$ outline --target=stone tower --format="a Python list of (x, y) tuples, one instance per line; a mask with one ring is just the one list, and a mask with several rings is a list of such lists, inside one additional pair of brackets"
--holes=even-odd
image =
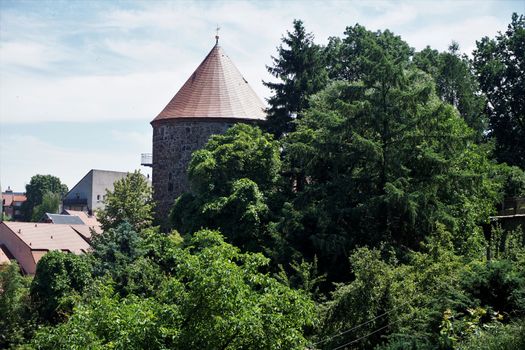
[(187, 168), (191, 158), (192, 152), (203, 147), (211, 135), (223, 133), (233, 124), (239, 122), (252, 123), (266, 119), (263, 104), (236, 67), (218, 44), (218, 36), (217, 42), (210, 52), (173, 98), (151, 123), (153, 130), (153, 150), (152, 175), (153, 197), (157, 204), (156, 213), (160, 222), (165, 223), (174, 200), (184, 192), (190, 190), (187, 175)]

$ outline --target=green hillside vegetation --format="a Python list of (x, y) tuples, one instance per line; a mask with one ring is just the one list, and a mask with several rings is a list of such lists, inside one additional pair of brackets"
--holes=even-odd
[(0, 270), (0, 316), (0, 343), (0, 348), (39, 349), (525, 349), (525, 228), (505, 229), (490, 220), (504, 198), (525, 196), (525, 111), (524, 107), (525, 45), (525, 16), (514, 14), (507, 31), (492, 38), (481, 38), (471, 57), (462, 54), (454, 42), (446, 53), (428, 47), (418, 53), (390, 30), (373, 32), (358, 24), (347, 28), (343, 37), (332, 37), (326, 46), (317, 45), (300, 20), (285, 34), (269, 72), (279, 81), (265, 84), (272, 90), (268, 120), (263, 126), (236, 124), (223, 135), (214, 135), (203, 149), (194, 153), (188, 171), (192, 191), (179, 197), (172, 206), (170, 232), (161, 232), (152, 220), (151, 191), (138, 171), (115, 184), (106, 209), (99, 213), (106, 232), (93, 238), (93, 251), (80, 257), (54, 251), (41, 258), (34, 278), (22, 277), (15, 263)]

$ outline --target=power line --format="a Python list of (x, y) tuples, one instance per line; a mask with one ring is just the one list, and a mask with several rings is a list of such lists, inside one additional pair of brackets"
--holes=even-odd
[(357, 325), (351, 328), (334, 335), (328, 337), (323, 340), (317, 342), (312, 345), (318, 345), (324, 343), (342, 335), (346, 334), (367, 324), (392, 312), (407, 304), (408, 304), (413, 300), (409, 300), (395, 307), (390, 310), (371, 319), (363, 323)]
[(349, 345), (356, 343), (363, 339), (364, 339), (388, 327), (400, 322), (401, 320), (402, 319), (398, 319), (397, 321), (390, 323), (373, 331), (373, 332), (367, 334), (361, 337), (346, 343), (335, 348), (332, 350), (338, 350)]

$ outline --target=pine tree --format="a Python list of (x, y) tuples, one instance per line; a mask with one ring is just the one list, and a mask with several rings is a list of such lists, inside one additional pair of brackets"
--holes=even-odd
[(442, 100), (454, 106), (458, 111), (465, 121), (476, 133), (475, 137), (478, 142), (483, 141), (487, 125), (487, 117), (484, 110), (486, 99), (483, 95), (479, 94), (479, 85), (473, 71), (471, 62), (468, 57), (459, 53), (459, 47), (457, 43), (453, 42), (449, 47), (448, 52), (439, 52), (428, 47), (415, 54), (413, 61), (416, 66), (428, 73), (434, 78), (436, 85), (436, 92)]
[(480, 84), (481, 89), (488, 98), (487, 111), (489, 117), (490, 135), (496, 139), (496, 156), (500, 162), (506, 162), (510, 165), (516, 165), (525, 170), (525, 43), (525, 16), (514, 13), (506, 32), (498, 34), (495, 39), (483, 38), (477, 42), (477, 48), (474, 52), (474, 65)]
[(276, 82), (264, 82), (264, 85), (270, 88), (274, 94), (268, 100), (269, 106), (266, 129), (277, 137), (294, 130), (293, 119), (301, 119), (303, 111), (309, 106), (308, 100), (311, 95), (319, 91), (326, 85), (327, 77), (323, 56), (320, 47), (314, 43), (314, 38), (312, 34), (306, 32), (302, 21), (294, 20), (293, 24), (294, 28), (293, 32), (287, 32), (287, 36), (282, 38), (282, 43), (278, 48), (278, 57), (272, 57), (274, 66), (266, 66), (269, 72), (280, 81)]

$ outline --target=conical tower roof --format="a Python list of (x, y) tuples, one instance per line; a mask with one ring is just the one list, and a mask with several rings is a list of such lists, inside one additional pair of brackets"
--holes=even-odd
[(191, 118), (217, 118), (251, 120), (262, 120), (266, 118), (263, 103), (246, 81), (230, 59), (217, 43), (195, 71), (172, 99), (152, 122), (170, 119)]

